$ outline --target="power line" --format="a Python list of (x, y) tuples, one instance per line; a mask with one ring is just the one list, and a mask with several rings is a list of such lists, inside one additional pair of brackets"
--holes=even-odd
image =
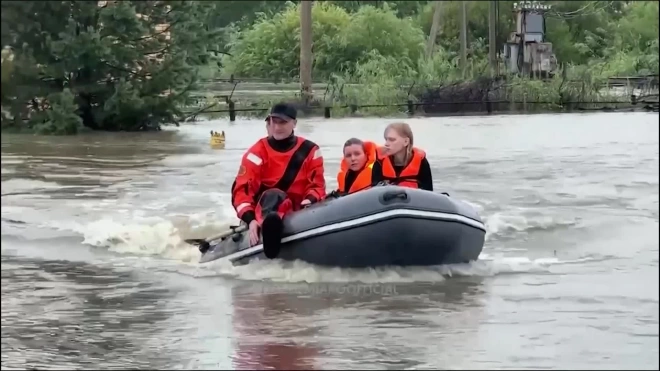
[[(563, 12), (551, 11), (547, 13), (548, 17), (560, 18), (566, 20), (592, 15), (604, 10), (607, 8), (612, 8), (614, 1), (592, 1), (587, 4), (581, 8), (574, 11), (568, 12)], [(587, 9), (591, 7), (592, 9)], [(600, 5), (597, 7), (595, 6)]]

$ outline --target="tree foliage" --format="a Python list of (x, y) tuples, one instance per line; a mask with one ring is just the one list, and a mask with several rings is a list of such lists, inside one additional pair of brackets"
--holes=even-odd
[[(355, 74), (358, 66), (373, 65), (383, 60), (379, 55), (397, 59), (398, 75), (411, 75), (427, 75), (432, 71), (442, 71), (447, 76), (449, 65), (456, 69), (458, 60), (461, 1), (444, 1), (439, 34), (436, 40), (438, 51), (431, 61), (421, 60), (423, 43), (430, 30), (433, 10), (431, 1), (398, 2), (367, 1), (316, 2), (313, 10), (314, 34), (314, 79), (326, 79), (334, 73)], [(601, 70), (610, 73), (657, 73), (658, 17), (658, 2), (548, 1), (553, 8), (547, 15), (547, 36), (560, 63), (587, 66), (599, 64)], [(298, 70), (299, 48), (299, 18), (297, 6), (291, 2), (277, 13), (265, 13), (249, 26), (245, 26), (234, 34), (230, 50), (232, 56), (225, 67), (226, 72), (246, 77), (295, 78)], [(488, 14), (489, 2), (467, 2), (468, 57), (474, 74), (486, 71), (488, 48)], [(498, 1), (499, 13), (496, 38), (499, 48), (515, 30), (515, 19), (512, 11), (515, 1)], [(367, 63), (371, 55), (376, 57), (373, 63)]]
[[(200, 77), (210, 77), (220, 74), (274, 79), (297, 79), (299, 71), (299, 1), (3, 1), (1, 5), (2, 73), (2, 126), (25, 127), (50, 134), (69, 134), (83, 127), (102, 130), (150, 130), (177, 121)], [(467, 1), (468, 65), (465, 72), (458, 66), (461, 1), (444, 1), (435, 53), (427, 59), (422, 51), (432, 23), (433, 5), (431, 1), (318, 1), (313, 6), (313, 79), (341, 83), (354, 82), (366, 87), (359, 94), (347, 88), (340, 94), (350, 100), (360, 95), (379, 95), (382, 101), (398, 102), (408, 94), (397, 87), (404, 81), (431, 84), (479, 77), (488, 71), (488, 2)], [(609, 76), (658, 73), (658, 1), (571, 1), (547, 1), (554, 7), (547, 15), (546, 33), (560, 64), (580, 79), (595, 81)], [(498, 1), (497, 43), (498, 50), (516, 28), (512, 8), (515, 1)]]
[[(2, 42), (11, 52), (13, 58), (11, 71), (6, 79), (3, 65), (3, 126), (25, 125), (52, 133), (72, 133), (82, 124), (92, 129), (109, 130), (157, 130), (161, 124), (175, 123), (181, 107), (188, 102), (188, 93), (198, 80), (196, 66), (208, 63), (215, 50), (220, 33), (207, 27), (208, 3), (191, 1), (36, 1), (2, 1)], [(80, 122), (71, 118), (72, 111), (79, 116)]]
[[(415, 26), (410, 18), (398, 18), (396, 11), (387, 7), (379, 8), (369, 5), (361, 7), (353, 14), (340, 7), (329, 2), (316, 3), (312, 10), (313, 30), (314, 78), (328, 78), (334, 73), (354, 70), (355, 66), (376, 53), (383, 56), (396, 58), (399, 65), (412, 67), (423, 52), (424, 36), (420, 28)], [(299, 6), (291, 3), (286, 9), (272, 17), (262, 16), (249, 28), (235, 34), (231, 46), (232, 57), (228, 59), (226, 68), (237, 75), (279, 79), (284, 78), (295, 78), (298, 74), (300, 50), (300, 27)]]

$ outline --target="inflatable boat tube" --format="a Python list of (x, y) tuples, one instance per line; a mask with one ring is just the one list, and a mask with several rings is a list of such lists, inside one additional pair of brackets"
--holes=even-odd
[[(288, 215), (284, 219), (284, 235), (278, 259), (289, 261), (298, 260), (322, 266), (357, 268), (385, 266), (421, 266), (464, 263), (477, 260), (483, 248), (486, 230), (480, 218), (470, 205), (445, 195), (422, 190), (392, 186), (380, 186), (336, 199), (328, 200)], [(246, 264), (255, 259), (266, 259), (261, 244), (249, 247), (247, 232), (241, 232), (211, 243), (211, 248), (202, 255), (199, 262), (203, 263), (219, 259), (227, 260), (236, 266)]]

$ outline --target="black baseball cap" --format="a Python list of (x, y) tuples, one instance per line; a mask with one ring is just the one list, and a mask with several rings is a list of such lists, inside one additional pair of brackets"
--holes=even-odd
[(297, 116), (297, 110), (293, 105), (285, 103), (279, 103), (274, 105), (271, 110), (269, 115), (267, 116), (266, 120), (271, 117), (275, 117), (280, 118), (287, 121), (291, 120), (295, 120)]

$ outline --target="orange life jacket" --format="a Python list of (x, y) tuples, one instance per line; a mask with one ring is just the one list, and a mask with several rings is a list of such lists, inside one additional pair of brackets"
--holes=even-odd
[(359, 172), (354, 181), (348, 189), (346, 189), (346, 180), (350, 171), (348, 163), (345, 158), (341, 160), (340, 170), (337, 176), (338, 188), (339, 192), (348, 194), (369, 188), (371, 184), (371, 172), (373, 165), (377, 158), (377, 146), (374, 142), (365, 141), (364, 144), (367, 161), (365, 167), (361, 170)]
[(425, 151), (413, 147), (412, 152), (412, 158), (406, 166), (402, 169), (401, 173), (397, 175), (390, 157), (381, 152), (379, 153), (379, 157), (382, 167), (382, 175), (384, 180), (389, 182), (389, 183), (404, 187), (414, 188), (418, 188), (418, 178), (421, 167), (422, 160), (425, 158)]

